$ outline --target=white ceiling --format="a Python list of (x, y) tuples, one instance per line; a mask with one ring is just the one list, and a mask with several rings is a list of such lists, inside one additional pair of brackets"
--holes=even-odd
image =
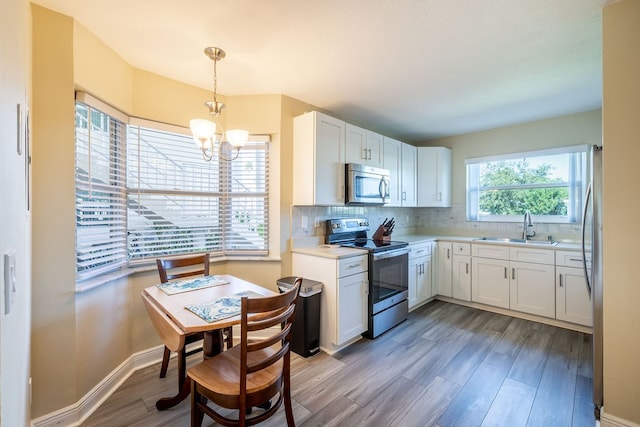
[(212, 90), (212, 63), (202, 52), (207, 45), (224, 48), (228, 56), (218, 63), (218, 92), (225, 95), (281, 93), (309, 103), (353, 123), (411, 143), (446, 136), (595, 109), (601, 107), (601, 11), (605, 0), (252, 0), (34, 0), (40, 5), (73, 17), (135, 67)]

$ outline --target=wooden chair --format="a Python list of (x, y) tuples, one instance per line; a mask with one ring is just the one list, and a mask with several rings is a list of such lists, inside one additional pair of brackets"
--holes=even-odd
[[(161, 283), (165, 283), (171, 280), (200, 275), (206, 276), (210, 275), (210, 264), (209, 253), (185, 257), (156, 259), (156, 262)], [(185, 357), (203, 350), (199, 348), (190, 351), (186, 351), (186, 346), (192, 343), (203, 339), (203, 333), (194, 333), (186, 336), (184, 346), (179, 358), (179, 369), (186, 369)], [(160, 373), (160, 378), (164, 378), (167, 371), (171, 350), (165, 345)], [(226, 336), (224, 341), (229, 349), (233, 346), (233, 340), (232, 327), (224, 328), (223, 332)]]
[[(191, 426), (201, 426), (205, 413), (222, 426), (240, 426), (253, 425), (263, 421), (275, 414), (284, 401), (287, 426), (295, 426), (292, 409), (290, 383), (290, 343), (296, 303), (302, 279), (298, 277), (291, 289), (279, 295), (268, 297), (243, 297), (241, 301), (241, 335), (240, 344), (189, 369), (187, 374), (191, 379)], [(230, 409), (237, 409), (237, 418), (227, 418), (207, 404), (207, 399), (219, 407)], [(265, 408), (265, 412), (249, 417), (253, 406)], [(278, 395), (277, 401), (271, 407), (263, 405)]]

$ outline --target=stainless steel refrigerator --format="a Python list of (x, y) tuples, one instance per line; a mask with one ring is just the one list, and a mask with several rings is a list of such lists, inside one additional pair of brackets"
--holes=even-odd
[(603, 315), (602, 260), (602, 147), (593, 145), (590, 152), (591, 179), (587, 189), (582, 220), (582, 245), (583, 263), (587, 288), (592, 303), (593, 315), (593, 391), (594, 413), (598, 420), (600, 416), (600, 409), (603, 404)]

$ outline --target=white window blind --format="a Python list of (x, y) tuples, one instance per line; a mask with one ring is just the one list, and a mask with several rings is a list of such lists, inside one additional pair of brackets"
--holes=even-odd
[(268, 140), (252, 141), (243, 146), (237, 158), (231, 162), (221, 160), (217, 155), (209, 162), (204, 161), (201, 153), (189, 135), (148, 127), (130, 125), (127, 159), (128, 168), (127, 191), (128, 217), (128, 251), (130, 260), (138, 260), (162, 256), (206, 251), (215, 254), (266, 254), (268, 250), (267, 230), (268, 206), (267, 184), (268, 180)]
[(77, 280), (80, 281), (117, 268), (126, 263), (126, 196), (124, 191), (125, 177), (124, 165), (126, 145), (126, 124), (85, 104), (77, 102), (76, 107), (75, 130), (76, 233), (76, 251), (77, 255), (76, 270)]

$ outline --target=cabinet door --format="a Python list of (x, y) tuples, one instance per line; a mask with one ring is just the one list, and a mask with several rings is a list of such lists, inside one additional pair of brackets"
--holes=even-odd
[(401, 199), (402, 206), (412, 207), (417, 205), (417, 148), (408, 144), (402, 143), (402, 165), (401, 180), (402, 184)]
[(390, 138), (384, 137), (383, 150), (383, 168), (390, 171), (390, 196), (389, 203), (385, 206), (401, 206), (401, 193), (402, 189), (401, 178), (401, 170), (402, 166), (401, 161), (401, 150), (402, 144), (401, 142)]
[(336, 345), (340, 345), (357, 336), (364, 332), (368, 329), (367, 317), (368, 289), (367, 273), (358, 273), (338, 280), (338, 293), (337, 297), (338, 311), (337, 325), (338, 325)]
[(370, 131), (348, 123), (346, 123), (346, 136), (345, 163), (357, 163), (377, 167), (383, 167), (383, 136), (374, 132)]
[(344, 185), (345, 181), (344, 154), (345, 122), (341, 121), (328, 116), (318, 114), (318, 118), (316, 124), (316, 136), (315, 153), (307, 153), (307, 155), (315, 155), (315, 205), (344, 205), (345, 201)]
[(452, 285), (452, 294), (454, 298), (466, 301), (471, 301), (471, 259), (469, 256), (459, 255), (454, 255), (453, 258)]
[(434, 293), (432, 287), (432, 256), (426, 256), (421, 259), (420, 270), (420, 274), (418, 278), (417, 293), (418, 304), (424, 302), (433, 297)]
[(452, 295), (452, 249), (452, 242), (438, 242), (437, 245), (438, 250), (437, 254), (436, 281), (437, 294), (444, 296), (451, 297)]
[(587, 326), (592, 326), (592, 303), (589, 297), (584, 276), (583, 270), (579, 268), (556, 266), (556, 318), (562, 320)]
[(418, 284), (421, 266), (420, 261), (421, 258), (410, 258), (409, 261), (408, 289), (408, 305), (410, 309), (416, 307), (418, 302)]
[(420, 147), (418, 150), (418, 194), (417, 198), (418, 206), (431, 207), (447, 207), (451, 206), (451, 150), (445, 147)]
[(366, 134), (367, 163), (368, 165), (381, 168), (383, 167), (383, 136), (377, 133), (368, 130)]
[(345, 156), (345, 163), (351, 163), (366, 164), (367, 162), (368, 154), (366, 142), (367, 136), (367, 130), (351, 124), (346, 123)]
[(509, 309), (509, 275), (508, 277), (509, 262), (504, 260), (481, 258), (472, 258), (472, 301), (504, 308)]
[(510, 309), (533, 314), (549, 317), (555, 317), (555, 298), (554, 273), (555, 267), (551, 265), (517, 262), (510, 262)]

